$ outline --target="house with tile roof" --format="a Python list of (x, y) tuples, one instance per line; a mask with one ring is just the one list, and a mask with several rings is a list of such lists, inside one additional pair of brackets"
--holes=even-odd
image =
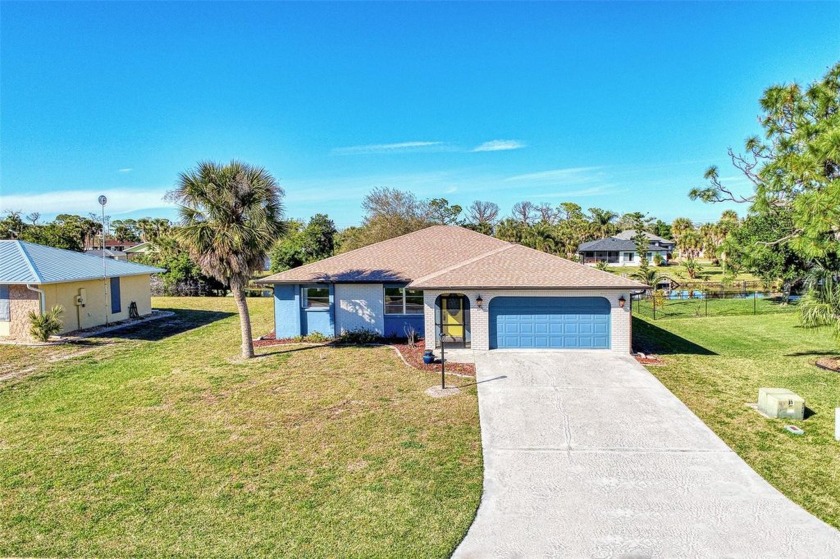
[(462, 227), (434, 226), (263, 278), (256, 283), (274, 286), (276, 338), (289, 338), (317, 332), (331, 337), (352, 330), (370, 330), (384, 337), (404, 337), (412, 330), (424, 339), (427, 350), (443, 346), (490, 350), (509, 348), (526, 349), (598, 349), (630, 352), (630, 294), (646, 288), (643, 284), (526, 247), (496, 239)]
[[(623, 231), (611, 237), (583, 243), (578, 248), (577, 254), (584, 264), (593, 265), (602, 262), (617, 266), (635, 266), (639, 264), (640, 257), (637, 253), (635, 241), (636, 231), (631, 229)], [(644, 231), (649, 242), (647, 253), (648, 262), (652, 262), (657, 254), (666, 263), (671, 259), (675, 246), (675, 242)]]
[(29, 340), (29, 311), (42, 312), (57, 305), (64, 309), (62, 333), (94, 327), (127, 319), (132, 315), (142, 316), (151, 314), (150, 275), (165, 271), (158, 268), (15, 240), (0, 240), (0, 339)]

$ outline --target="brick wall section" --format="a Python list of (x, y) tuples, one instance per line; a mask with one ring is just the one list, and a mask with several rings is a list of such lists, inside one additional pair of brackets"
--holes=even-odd
[(10, 326), (9, 330), (10, 338), (20, 340), (32, 340), (29, 331), (30, 325), (28, 315), (30, 311), (38, 312), (40, 309), (39, 293), (28, 290), (24, 285), (10, 285)]
[(380, 335), (384, 335), (384, 319), (383, 284), (336, 284), (335, 289), (336, 311), (336, 334), (352, 330), (363, 329), (376, 331)]
[[(541, 297), (591, 297), (595, 296), (604, 297), (611, 303), (611, 351), (622, 353), (630, 353), (632, 336), (631, 328), (630, 293), (625, 290), (602, 290), (519, 290), (447, 291), (429, 290), (424, 292), (425, 313), (424, 314), (426, 335), (425, 344), (427, 349), (434, 349), (436, 336), (432, 335), (435, 331), (435, 301), (438, 295), (445, 293), (457, 293), (466, 295), (470, 299), (471, 343), (472, 349), (482, 351), (489, 350), (489, 304), (493, 297), (502, 296)], [(475, 301), (480, 293), (483, 300), (482, 308), (478, 310)], [(623, 295), (626, 301), (624, 309), (619, 306), (618, 298)]]

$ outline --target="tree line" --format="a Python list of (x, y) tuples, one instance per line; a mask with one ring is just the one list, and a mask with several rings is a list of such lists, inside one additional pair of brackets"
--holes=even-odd
[[(265, 169), (234, 161), (226, 165), (207, 161), (180, 175), (176, 187), (167, 196), (178, 208), (180, 219), (176, 226), (165, 220), (125, 220), (113, 224), (110, 236), (147, 240), (155, 249), (144, 257), (175, 274), (177, 263), (233, 292), (241, 318), (243, 357), (254, 355), (244, 291), (249, 278), (264, 267), (266, 255), (271, 253), (273, 270), (285, 269), (437, 224), (456, 224), (540, 250), (574, 259), (579, 244), (629, 228), (637, 230), (634, 242), (641, 253), (647, 244), (641, 230), (674, 240), (681, 257), (689, 261), (702, 255), (721, 264), (729, 274), (744, 268), (768, 280), (804, 283), (808, 291), (800, 309), (804, 326), (831, 325), (840, 338), (840, 62), (807, 88), (794, 83), (768, 87), (761, 99), (763, 137), (748, 137), (743, 152), (727, 151), (732, 165), (752, 183), (752, 192), (740, 194), (724, 183), (716, 166), (705, 172), (706, 186), (690, 190), (689, 198), (709, 203), (730, 202), (742, 204), (748, 209), (744, 220), (731, 210), (723, 212), (718, 222), (697, 225), (687, 218), (678, 218), (669, 224), (640, 212), (621, 214), (599, 208), (584, 208), (568, 201), (557, 205), (519, 201), (505, 217), (496, 202), (476, 200), (466, 209), (443, 198), (420, 200), (413, 193), (389, 187), (376, 187), (363, 199), (364, 219), (360, 225), (338, 231), (329, 216), (318, 214), (306, 222), (283, 220), (282, 189)], [(21, 239), (78, 251), (94, 246), (96, 236), (106, 226), (93, 215), (86, 217), (63, 214), (42, 225), (36, 212), (21, 218), (21, 212), (8, 212), (0, 221), (0, 238)], [(642, 257), (640, 275), (651, 285), (647, 260)]]

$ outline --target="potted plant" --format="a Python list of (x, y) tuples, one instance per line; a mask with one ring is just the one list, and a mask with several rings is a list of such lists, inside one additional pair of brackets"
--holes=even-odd
[(425, 350), (425, 351), (423, 355), (423, 362), (426, 364), (431, 364), (434, 362), (435, 358), (433, 351), (434, 350)]

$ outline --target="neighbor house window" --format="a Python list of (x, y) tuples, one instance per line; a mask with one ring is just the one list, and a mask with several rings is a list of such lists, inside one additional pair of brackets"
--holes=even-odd
[(9, 285), (0, 285), (0, 321), (9, 322), (10, 320), (10, 302)]
[(384, 292), (384, 298), (385, 314), (407, 314), (412, 315), (419, 314), (423, 314), (424, 310), (423, 293), (421, 290), (415, 290), (398, 287), (385, 287)]
[(111, 314), (121, 313), (121, 302), (120, 277), (110, 278), (110, 286), (111, 308)]
[(301, 300), (303, 308), (312, 309), (329, 309), (329, 287), (304, 287), (302, 290), (302, 295)]
[(625, 252), (624, 257), (625, 261), (632, 262), (634, 259), (634, 253), (630, 252), (626, 253)]

